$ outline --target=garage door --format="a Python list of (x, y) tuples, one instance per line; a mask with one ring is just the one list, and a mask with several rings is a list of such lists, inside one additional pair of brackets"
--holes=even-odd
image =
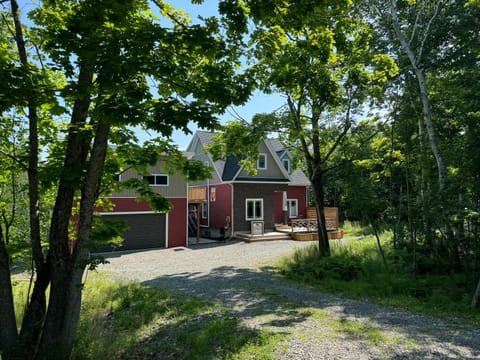
[(106, 215), (105, 218), (109, 220), (124, 220), (130, 229), (123, 234), (124, 240), (123, 245), (117, 250), (130, 250), (166, 247), (166, 214), (127, 214), (125, 215)]

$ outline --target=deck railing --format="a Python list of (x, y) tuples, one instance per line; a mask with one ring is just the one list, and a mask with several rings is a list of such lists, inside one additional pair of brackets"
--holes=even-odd
[[(291, 221), (291, 226), (292, 232), (297, 232), (301, 231), (308, 232), (313, 232), (318, 230), (318, 223), (316, 219), (295, 219)], [(338, 231), (337, 223), (336, 219), (332, 218), (325, 218), (327, 231)]]

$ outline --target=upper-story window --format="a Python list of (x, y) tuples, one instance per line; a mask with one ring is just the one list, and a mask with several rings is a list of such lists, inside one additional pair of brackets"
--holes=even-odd
[(291, 170), (290, 159), (286, 158), (287, 159), (283, 159), (283, 165), (289, 175), (291, 172)]
[(257, 162), (257, 169), (267, 169), (267, 157), (265, 153), (260, 153)]
[(144, 179), (146, 179), (150, 185), (155, 186), (168, 186), (169, 184), (169, 180), (168, 175), (164, 174), (152, 174), (152, 175), (144, 177)]
[(121, 182), (119, 181), (123, 180), (121, 178), (121, 174), (122, 173), (118, 172), (114, 174), (113, 179), (115, 181)]

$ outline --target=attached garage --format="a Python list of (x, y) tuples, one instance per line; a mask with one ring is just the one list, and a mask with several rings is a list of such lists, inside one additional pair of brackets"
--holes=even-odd
[(117, 214), (113, 215), (107, 214), (102, 215), (109, 220), (120, 220), (125, 221), (129, 228), (123, 235), (124, 239), (123, 245), (116, 250), (133, 250), (155, 248), (165, 248), (167, 245), (167, 214), (150, 213), (148, 214), (143, 213), (141, 214)]

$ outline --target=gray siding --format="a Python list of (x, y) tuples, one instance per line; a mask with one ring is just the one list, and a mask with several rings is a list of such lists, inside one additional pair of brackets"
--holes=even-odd
[(274, 214), (275, 210), (274, 203), (274, 191), (288, 191), (288, 184), (261, 184), (257, 183), (253, 184), (243, 184), (235, 183), (233, 187), (234, 194), (233, 196), (234, 218), (234, 231), (250, 231), (250, 221), (246, 221), (246, 210), (245, 206), (247, 198), (263, 199), (264, 223), (265, 231), (274, 229)]
[[(169, 183), (168, 186), (152, 186), (152, 189), (157, 193), (167, 198), (184, 198), (188, 196), (187, 186), (185, 180), (182, 176), (177, 174), (173, 175), (168, 175), (169, 179)], [(163, 168), (164, 164), (161, 160), (157, 165), (149, 167), (148, 170), (151, 174), (166, 174), (166, 172)], [(132, 178), (142, 178), (139, 174), (134, 171), (130, 169), (121, 174), (121, 181), (125, 181)], [(138, 195), (135, 191), (131, 190), (123, 190), (123, 191), (114, 193), (111, 197), (137, 197)]]
[(259, 169), (257, 175), (253, 176), (249, 176), (246, 171), (242, 170), (236, 179), (250, 178), (255, 179), (253, 178), (270, 179), (287, 179), (282, 172), (279, 167), (277, 163), (273, 157), (271, 153), (266, 146), (264, 142), (262, 142), (259, 148), (259, 152), (266, 154), (267, 162), (267, 167), (265, 170)]
[(202, 143), (198, 141), (197, 140), (196, 145), (193, 149), (189, 149), (189, 151), (191, 151), (195, 153), (194, 157), (193, 155), (193, 160), (201, 161), (204, 165), (207, 161), (210, 167), (212, 167), (212, 171), (211, 172), (212, 178), (207, 181), (207, 180), (200, 181), (198, 182), (194, 182), (190, 183), (190, 185), (195, 186), (205, 186), (208, 182), (212, 184), (216, 184), (221, 183), (221, 180), (218, 175), (214, 168), (214, 166), (211, 162), (209, 157), (208, 156), (204, 151)]

